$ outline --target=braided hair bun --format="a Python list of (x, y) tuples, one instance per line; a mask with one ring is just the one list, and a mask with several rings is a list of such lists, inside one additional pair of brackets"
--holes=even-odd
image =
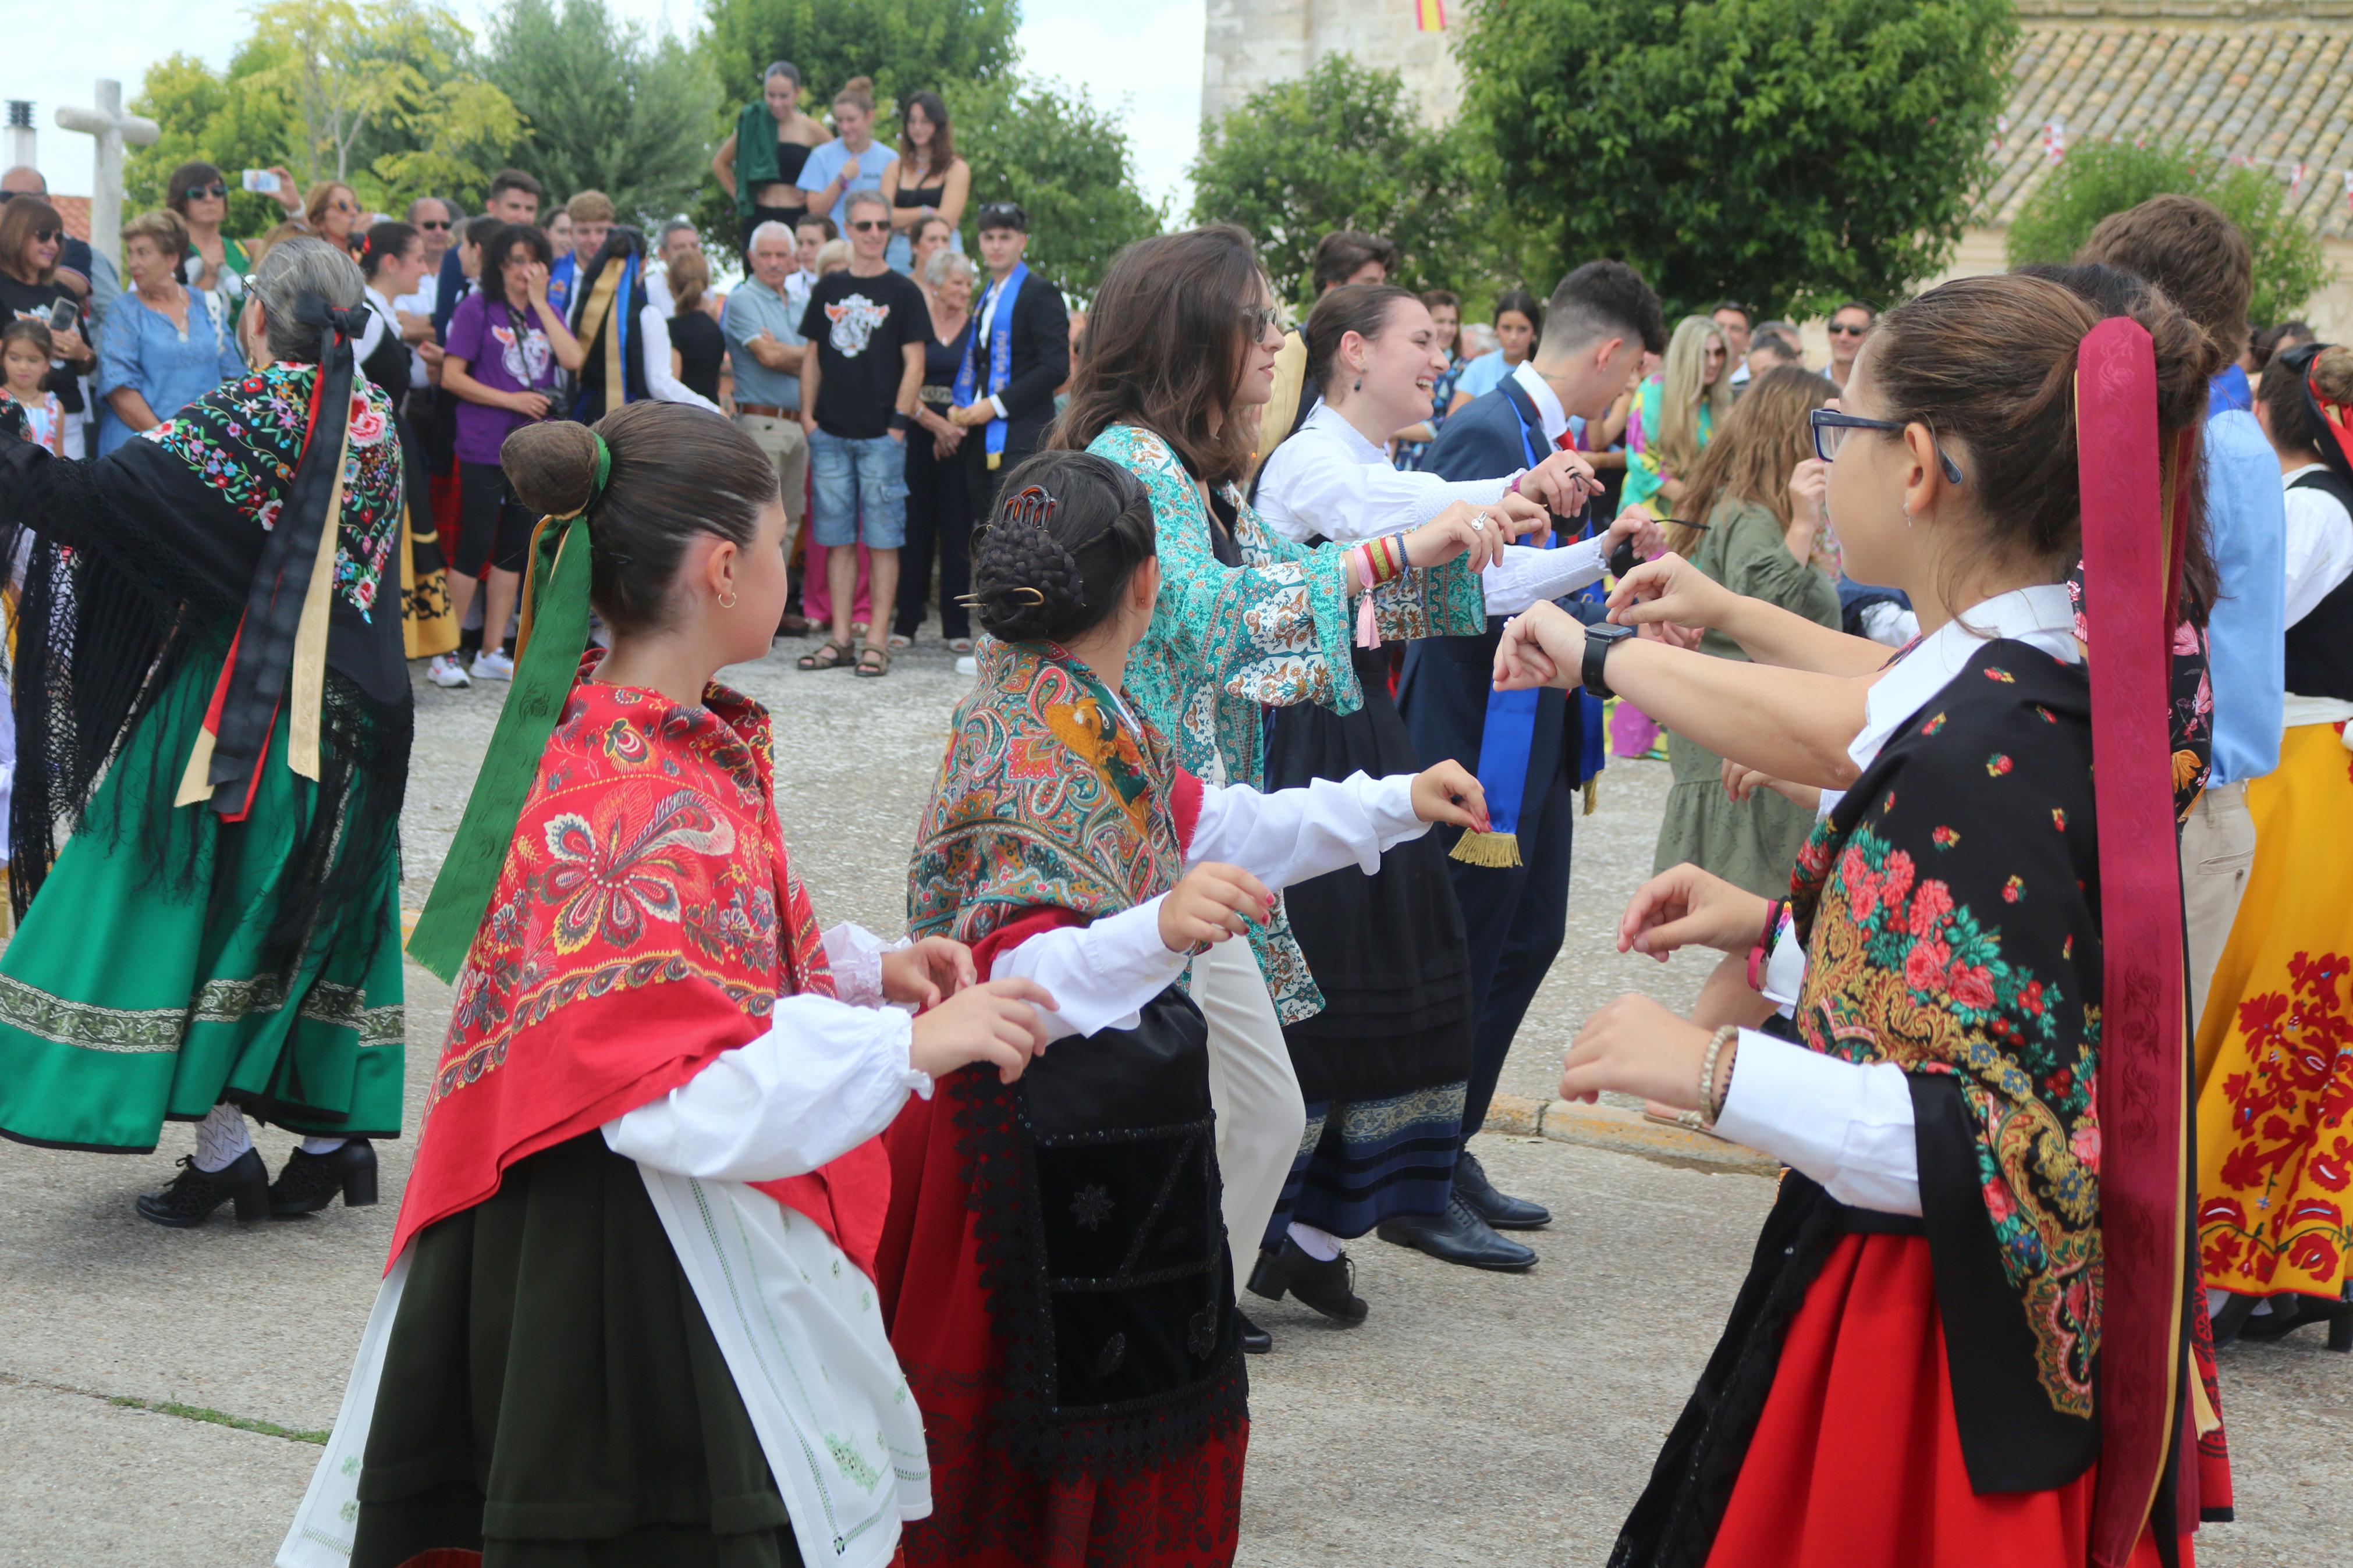
[(998, 640), (1067, 642), (1092, 630), (1111, 616), (1136, 570), (1156, 552), (1149, 498), (1136, 476), (1108, 459), (1081, 451), (1041, 452), (1019, 465), (1005, 480), (997, 509), (975, 545), (973, 603), (984, 629)]

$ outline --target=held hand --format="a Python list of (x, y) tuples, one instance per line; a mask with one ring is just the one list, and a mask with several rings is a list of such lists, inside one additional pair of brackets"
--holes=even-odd
[(1490, 822), (1482, 787), (1473, 773), (1450, 759), (1428, 769), (1414, 777), (1410, 794), (1417, 818), (1426, 823), (1447, 823), (1482, 832), (1490, 831)]
[(953, 409), (948, 418), (956, 426), (967, 428), (986, 425), (996, 417), (994, 407), (985, 401)]
[(1826, 497), (1829, 465), (1817, 458), (1807, 458), (1795, 465), (1788, 481), (1788, 489), (1792, 501), (1793, 522), (1800, 521), (1816, 526), (1826, 520)]
[(1542, 546), (1550, 533), (1552, 514), (1544, 502), (1531, 497), (1524, 490), (1506, 494), (1497, 505), (1487, 510), (1491, 523), (1500, 520), (1513, 542)]
[(964, 943), (941, 936), (927, 936), (907, 948), (884, 953), (881, 961), (882, 994), (888, 1002), (914, 1004), (919, 1013), (935, 1006), (978, 981), (971, 950)]
[(1614, 553), (1621, 544), (1631, 542), (1638, 554), (1643, 553), (1646, 540), (1655, 538), (1660, 531), (1653, 518), (1647, 509), (1638, 505), (1624, 510), (1612, 521), (1603, 537), (1605, 557)]
[(1686, 862), (1653, 877), (1636, 890), (1621, 918), (1617, 950), (1647, 953), (1662, 963), (1681, 947), (1697, 945), (1729, 953), (1746, 953), (1763, 939), (1767, 900)]
[(1495, 689), (1503, 690), (1526, 689), (1543, 686), (1571, 686), (1580, 679), (1585, 637), (1583, 625), (1554, 604), (1541, 603), (1507, 621), (1498, 644), (1492, 679)]
[(1707, 629), (1719, 627), (1738, 597), (1675, 553), (1668, 552), (1640, 565), (1619, 582), (1609, 597), (1609, 617), (1614, 623), (1640, 626), (1665, 622), (1682, 626)]
[(1264, 921), (1272, 915), (1277, 900), (1259, 879), (1239, 867), (1206, 861), (1189, 870), (1162, 900), (1157, 923), (1162, 942), (1172, 952), (1198, 952), (1247, 931), (1252, 921)]
[(1451, 504), (1435, 519), (1406, 533), (1402, 538), (1409, 563), (1418, 569), (1440, 565), (1460, 555), (1467, 557), (1471, 570), (1479, 572), (1500, 559), (1508, 539), (1504, 526), (1484, 510), (1459, 501)]
[(1757, 789), (1767, 789), (1809, 812), (1818, 811), (1821, 792), (1818, 787), (1800, 784), (1778, 778), (1726, 759), (1722, 766), (1722, 782), (1728, 797), (1737, 803), (1752, 798)]
[(1018, 1079), (1031, 1058), (1046, 1049), (1048, 1031), (1038, 1009), (1054, 1009), (1052, 994), (1031, 979), (1015, 978), (971, 985), (913, 1020), (909, 1058), (913, 1068), (937, 1079), (972, 1062), (987, 1061), (997, 1066), (1001, 1083)]
[[(1700, 1108), (1698, 1077), (1713, 1032), (1679, 1016), (1649, 997), (1630, 994), (1619, 996), (1590, 1016), (1566, 1054), (1559, 1092), (1563, 1099), (1591, 1103), (1604, 1090), (1630, 1093), (1683, 1110)], [(1719, 1080), (1726, 1064), (1718, 1060)]]
[(507, 406), (528, 419), (535, 421), (545, 418), (550, 406), (549, 399), (543, 394), (531, 391), (519, 391), (507, 395)]
[(1588, 500), (1602, 489), (1588, 458), (1583, 453), (1564, 449), (1556, 451), (1521, 476), (1518, 485), (1519, 493), (1531, 496), (1554, 512), (1572, 516), (1580, 511)]

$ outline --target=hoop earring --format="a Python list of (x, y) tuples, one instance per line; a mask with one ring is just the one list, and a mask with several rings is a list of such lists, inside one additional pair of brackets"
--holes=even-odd
[(731, 610), (736, 605), (737, 600), (736, 596), (733, 595), (720, 596), (718, 601), (720, 607), (723, 610)]

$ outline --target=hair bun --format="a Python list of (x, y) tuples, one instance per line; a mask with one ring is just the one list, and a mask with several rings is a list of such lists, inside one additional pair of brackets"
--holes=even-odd
[(1079, 616), (1086, 605), (1085, 590), (1079, 565), (1070, 551), (1019, 505), (1012, 496), (983, 535), (974, 559), (975, 604), (984, 629), (1001, 641), (1044, 639)]
[(849, 79), (843, 85), (841, 91), (846, 92), (871, 92), (874, 87), (871, 79), (861, 74)]
[(565, 516), (583, 510), (592, 497), (597, 464), (596, 436), (588, 426), (566, 420), (547, 420), (521, 426), (507, 436), (500, 450), (500, 463), (516, 500), (533, 516)]

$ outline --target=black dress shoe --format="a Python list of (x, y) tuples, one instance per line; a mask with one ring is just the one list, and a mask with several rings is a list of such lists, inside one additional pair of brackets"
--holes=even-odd
[(2328, 1324), (2327, 1349), (2342, 1352), (2353, 1352), (2353, 1299), (2328, 1300), (2288, 1292), (2269, 1297), (2269, 1311), (2246, 1317), (2236, 1337), (2253, 1342), (2276, 1342), (2301, 1329), (2316, 1323)]
[(137, 1198), (135, 1206), (141, 1216), (157, 1224), (176, 1228), (200, 1226), (222, 1203), (233, 1200), (239, 1222), (263, 1219), (269, 1210), (269, 1173), (258, 1152), (250, 1148), (219, 1172), (206, 1173), (195, 1169), (192, 1155), (180, 1158), (181, 1173), (161, 1193)]
[(1237, 1308), (1235, 1314), (1239, 1324), (1239, 1337), (1240, 1347), (1248, 1354), (1262, 1354), (1271, 1350), (1271, 1336), (1268, 1331), (1261, 1328)]
[(1362, 1323), (1368, 1312), (1368, 1305), (1353, 1292), (1353, 1266), (1345, 1253), (1328, 1261), (1314, 1258), (1287, 1235), (1280, 1247), (1262, 1249), (1248, 1285), (1253, 1293), (1279, 1301), (1287, 1291), (1314, 1310), (1347, 1328)]
[(373, 1205), (377, 1200), (377, 1163), (369, 1141), (354, 1137), (326, 1154), (312, 1155), (296, 1147), (269, 1190), (269, 1211), (273, 1218), (311, 1214), (328, 1206), (340, 1190), (346, 1207)]
[(1497, 1229), (1537, 1229), (1548, 1225), (1552, 1217), (1546, 1207), (1532, 1201), (1504, 1194), (1493, 1185), (1477, 1156), (1466, 1150), (1458, 1154), (1453, 1177), (1453, 1190), (1492, 1227)]
[(1538, 1257), (1530, 1247), (1501, 1237), (1457, 1192), (1443, 1216), (1398, 1216), (1380, 1222), (1377, 1233), (1382, 1241), (1419, 1249), (1443, 1261), (1498, 1271), (1524, 1271), (1533, 1267)]

